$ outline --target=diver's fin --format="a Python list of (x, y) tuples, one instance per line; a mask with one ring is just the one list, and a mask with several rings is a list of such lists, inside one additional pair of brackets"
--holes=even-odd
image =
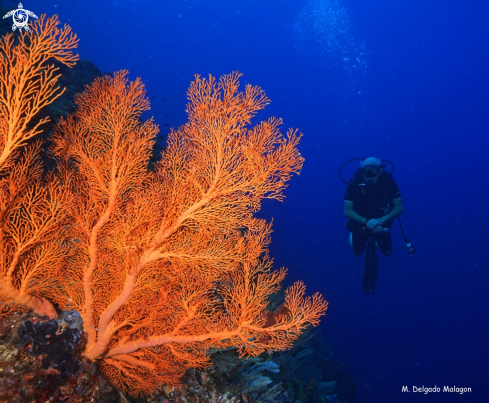
[(377, 280), (378, 266), (378, 258), (376, 252), (375, 238), (370, 238), (367, 245), (366, 249), (365, 264), (363, 278), (363, 285), (362, 283), (364, 293), (371, 293), (375, 291), (376, 284)]

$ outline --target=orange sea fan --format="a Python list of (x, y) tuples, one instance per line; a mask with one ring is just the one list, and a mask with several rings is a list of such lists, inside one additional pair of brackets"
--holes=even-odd
[(62, 30), (58, 29), (59, 22), (56, 16), (49, 18), (42, 17), (32, 24), (30, 32), (21, 31), (20, 35), (7, 34), (0, 40), (0, 300), (1, 304), (0, 315), (8, 314), (15, 310), (33, 310), (42, 315), (57, 317), (56, 311), (50, 301), (57, 282), (57, 275), (67, 252), (66, 245), (59, 241), (64, 235), (64, 215), (61, 204), (62, 193), (52, 175), (42, 179), (42, 167), (40, 163), (40, 141), (28, 145), (30, 140), (41, 132), (41, 126), (50, 119), (34, 120), (39, 111), (64, 93), (64, 89), (55, 86), (59, 77), (56, 73), (58, 69), (48, 63), (51, 58), (71, 67), (79, 57), (71, 52), (77, 45), (78, 40), (66, 24)]
[(318, 293), (310, 299), (304, 297), (304, 286), (300, 283), (288, 290), (283, 314), (272, 324), (264, 322), (262, 313), (266, 308), (268, 295), (278, 290), (286, 271), (272, 271), (267, 252), (271, 229), (264, 221), (253, 217), (263, 198), (281, 199), (290, 176), (301, 169), (303, 161), (296, 147), (301, 136), (291, 129), (285, 137), (280, 133), (281, 120), (273, 118), (251, 127), (251, 118), (270, 101), (260, 88), (248, 85), (239, 93), (239, 73), (233, 73), (218, 80), (196, 77), (188, 92), (188, 123), (168, 135), (168, 146), (152, 172), (147, 167), (157, 128), (151, 121), (142, 122), (139, 115), (150, 107), (141, 81), (128, 82), (123, 71), (97, 80), (75, 99), (78, 107), (74, 115), (60, 122), (53, 137), (53, 152), (60, 164), (60, 180), (70, 218), (69, 237), (73, 240), (70, 258), (64, 274), (64, 285), (55, 300), (66, 309), (78, 309), (89, 337), (84, 355), (93, 360), (98, 360), (104, 373), (121, 389), (136, 394), (148, 393), (163, 384), (176, 385), (186, 368), (209, 366), (208, 349), (235, 346), (242, 355), (257, 355), (266, 350), (270, 351), (288, 349), (307, 325), (316, 325), (326, 309), (326, 303)]
[(300, 172), (303, 160), (297, 149), (300, 136), (292, 129), (284, 137), (280, 132), (281, 120), (272, 118), (252, 126), (251, 119), (270, 102), (261, 88), (249, 85), (239, 92), (239, 72), (218, 79), (196, 77), (188, 92), (188, 123), (170, 133), (167, 146), (153, 172), (147, 168), (158, 127), (150, 120), (141, 122), (141, 114), (150, 108), (141, 79), (128, 83), (125, 70), (96, 80), (75, 98), (78, 110), (56, 126), (51, 152), (58, 162), (58, 171), (43, 178), (39, 157), (41, 143), (25, 144), (40, 132), (45, 119), (35, 122), (36, 113), (63, 93), (56, 86), (56, 69), (45, 62), (51, 57), (71, 67), (78, 57), (71, 53), (78, 41), (67, 26), (59, 31), (57, 18), (42, 17), (34, 23), (30, 33), (21, 32), (17, 46), (9, 33), (0, 44), (0, 190), (0, 299), (3, 313), (31, 309), (42, 315), (57, 316), (52, 301), (61, 308), (79, 310), (88, 339), (84, 355), (99, 364), (103, 372), (122, 390), (138, 395), (150, 393), (162, 385), (177, 385), (186, 368), (209, 366), (208, 350), (235, 346), (241, 355), (256, 356), (262, 352), (288, 349), (306, 327), (318, 324), (328, 305), (318, 293), (306, 299), (304, 285), (299, 282), (287, 290), (284, 306), (271, 322), (265, 314), (269, 294), (278, 290), (286, 270), (273, 271), (267, 251), (272, 226), (253, 216), (264, 197), (281, 200), (291, 174)]

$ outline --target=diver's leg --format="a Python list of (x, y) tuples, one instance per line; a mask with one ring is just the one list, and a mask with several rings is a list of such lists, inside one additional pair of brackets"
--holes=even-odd
[(391, 256), (392, 252), (392, 241), (390, 232), (385, 233), (385, 232), (374, 235), (375, 236), (377, 249), (385, 256)]
[(357, 231), (353, 231), (350, 233), (349, 242), (350, 246), (353, 253), (356, 257), (358, 257), (362, 255), (366, 245), (368, 238), (368, 236)]
[(374, 238), (370, 238), (367, 245), (366, 250), (365, 264), (364, 269), (362, 287), (364, 293), (371, 293), (375, 291), (377, 279), (378, 267), (378, 260), (376, 252), (376, 241)]

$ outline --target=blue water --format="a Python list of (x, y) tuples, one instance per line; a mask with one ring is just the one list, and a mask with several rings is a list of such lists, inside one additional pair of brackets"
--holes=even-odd
[[(218, 0), (103, 0), (25, 0), (24, 7), (38, 14), (56, 14), (80, 36), (79, 56), (95, 63), (104, 73), (128, 68), (131, 78), (142, 76), (152, 103), (152, 113), (164, 134), (185, 122), (186, 89), (195, 74), (220, 76), (237, 69), (245, 74), (241, 82), (261, 85), (273, 102), (257, 117), (262, 120), (272, 115), (283, 117), (286, 127), (297, 127), (305, 134), (299, 148), (306, 160), (300, 176), (292, 179), (284, 202), (266, 202), (259, 216), (275, 219), (271, 252), (277, 267), (289, 267), (288, 282), (303, 278), (310, 292), (321, 291), (331, 305), (322, 323), (338, 360), (344, 363), (359, 389), (357, 402), (489, 402), (488, 369), (489, 253), (488, 175), (489, 91), (488, 68), (489, 8), (487, 1), (455, 0), (368, 1), (352, 0)], [(397, 222), (393, 228), (394, 253), (389, 259), (381, 256), (377, 291), (367, 296), (360, 291), (364, 258), (354, 258), (349, 249), (342, 208), (345, 185), (338, 179), (337, 170), (346, 159), (373, 155), (395, 162), (395, 175), (406, 209), (402, 220), (406, 234), (418, 250), (412, 258), (407, 252)], [(469, 386), (473, 392), (462, 395), (443, 393), (401, 393), (402, 386)], [(349, 177), (356, 166), (347, 166), (344, 176)]]

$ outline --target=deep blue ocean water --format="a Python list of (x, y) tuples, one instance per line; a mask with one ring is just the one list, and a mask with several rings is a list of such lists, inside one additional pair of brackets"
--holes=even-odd
[[(68, 23), (80, 37), (79, 55), (94, 62), (104, 73), (128, 68), (131, 78), (142, 77), (152, 102), (152, 114), (164, 135), (185, 122), (186, 89), (195, 74), (219, 76), (237, 70), (244, 74), (240, 82), (261, 85), (273, 102), (257, 117), (257, 121), (273, 115), (284, 118), (284, 128), (293, 127), (304, 133), (299, 149), (306, 160), (300, 176), (292, 178), (283, 203), (266, 201), (259, 216), (275, 220), (271, 252), (277, 266), (289, 268), (288, 281), (305, 280), (309, 292), (320, 291), (331, 304), (322, 324), (336, 357), (345, 365), (358, 387), (358, 402), (489, 402), (488, 369), (489, 253), (488, 175), (489, 127), (489, 6), (486, 0), (413, 0), (409, 1), (309, 0), (287, 1), (265, 0), (26, 0), (23, 7), (37, 14), (58, 14), (62, 23)], [(338, 169), (347, 159), (372, 155), (395, 162), (395, 177), (404, 201), (403, 227), (418, 251), (412, 258), (407, 252), (397, 222), (393, 228), (394, 254), (388, 258), (381, 256), (377, 290), (372, 294), (361, 293), (363, 258), (354, 258), (349, 249), (343, 214), (344, 184), (338, 179)], [(473, 392), (462, 395), (443, 393), (401, 393), (403, 386), (471, 387)], [(348, 180), (357, 165), (347, 165), (343, 174)]]

